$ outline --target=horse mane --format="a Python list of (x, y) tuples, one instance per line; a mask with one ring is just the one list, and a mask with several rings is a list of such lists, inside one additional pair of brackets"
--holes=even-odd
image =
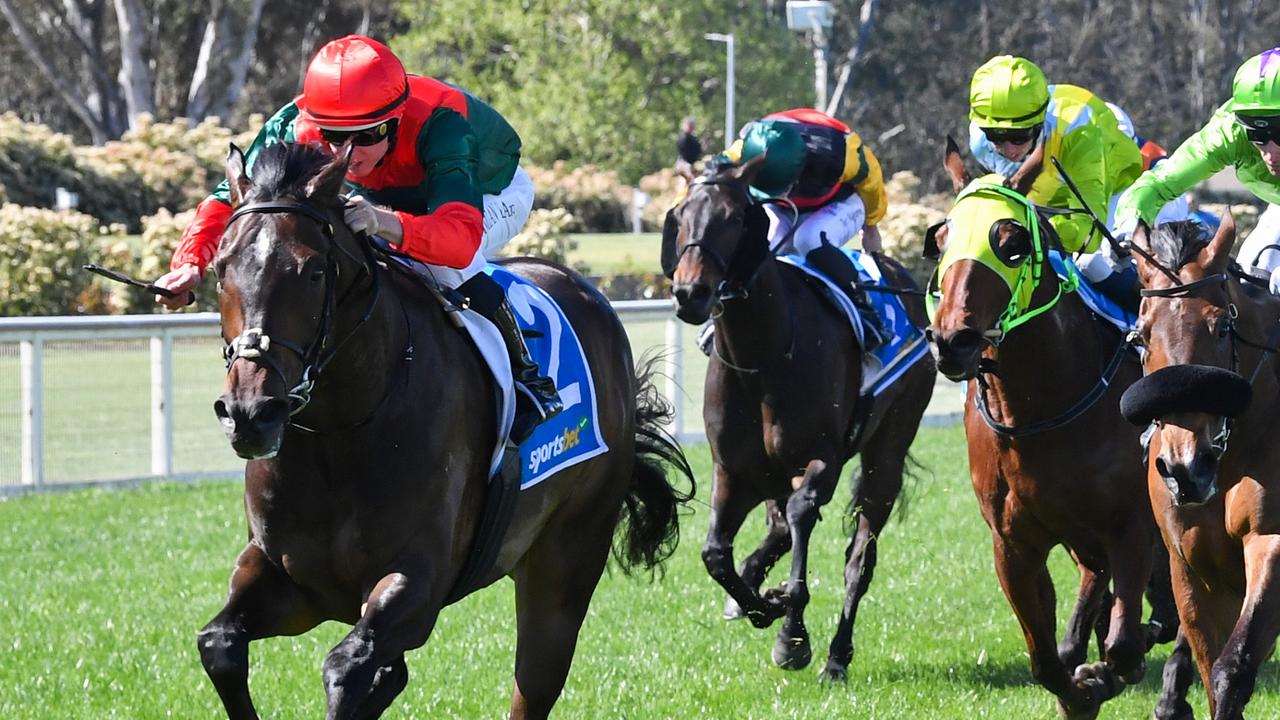
[(292, 143), (285, 142), (270, 144), (261, 149), (254, 160), (252, 172), (252, 186), (245, 198), (246, 202), (261, 201), (273, 199), (289, 198), (301, 201), (306, 199), (306, 183), (318, 173), (320, 169), (332, 161), (334, 157), (322, 146), (315, 143)]
[(1193, 221), (1177, 221), (1157, 225), (1150, 233), (1149, 240), (1152, 252), (1160, 263), (1171, 270), (1176, 270), (1195, 259), (1198, 254), (1211, 241), (1212, 236), (1207, 227), (1201, 223)]

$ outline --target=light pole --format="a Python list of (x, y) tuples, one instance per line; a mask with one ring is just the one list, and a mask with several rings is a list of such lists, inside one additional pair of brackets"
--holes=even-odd
[(725, 125), (725, 145), (726, 149), (733, 143), (735, 136), (735, 114), (734, 110), (735, 102), (735, 47), (733, 34), (705, 33), (704, 38), (713, 41), (726, 43), (727, 60), (726, 65)]
[(816, 108), (825, 111), (827, 104), (828, 86), (827, 53), (829, 45), (826, 30), (832, 27), (834, 10), (831, 2), (827, 0), (787, 0), (786, 7), (788, 28), (796, 32), (812, 32), (813, 51), (815, 66), (815, 82)]

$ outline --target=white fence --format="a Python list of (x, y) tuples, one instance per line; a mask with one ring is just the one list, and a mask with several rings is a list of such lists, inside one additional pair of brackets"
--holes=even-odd
[[(78, 317), (0, 318), (0, 496), (44, 489), (133, 482), (155, 477), (182, 478), (236, 474), (243, 465), (229, 450), (210, 407), (220, 390), (223, 372), (218, 314), (192, 314)], [(675, 403), (677, 413), (672, 432), (683, 442), (701, 440), (700, 391), (705, 360), (700, 353), (689, 353), (693, 334), (674, 318), (669, 300), (614, 302), (626, 326), (637, 356), (646, 349), (661, 349), (666, 355), (665, 395)]]

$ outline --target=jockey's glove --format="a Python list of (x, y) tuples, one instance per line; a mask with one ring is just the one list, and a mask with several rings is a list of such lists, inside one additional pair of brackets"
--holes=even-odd
[(377, 235), (379, 231), (379, 209), (363, 196), (353, 195), (348, 200), (344, 207), (344, 221), (354, 233), (363, 233), (369, 236)]

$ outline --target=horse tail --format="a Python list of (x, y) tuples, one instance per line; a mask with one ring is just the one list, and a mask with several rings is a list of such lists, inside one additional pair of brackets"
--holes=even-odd
[[(661, 359), (660, 355), (642, 359), (636, 371), (635, 454), (630, 490), (624, 500), (624, 515), (612, 553), (627, 575), (635, 568), (642, 567), (652, 570), (659, 567), (677, 548), (679, 537), (679, 510), (695, 496), (696, 484), (692, 470), (678, 442), (662, 428), (674, 417), (674, 407), (659, 394), (653, 381), (654, 367)], [(683, 493), (668, 479), (672, 471), (688, 480), (689, 490)]]

